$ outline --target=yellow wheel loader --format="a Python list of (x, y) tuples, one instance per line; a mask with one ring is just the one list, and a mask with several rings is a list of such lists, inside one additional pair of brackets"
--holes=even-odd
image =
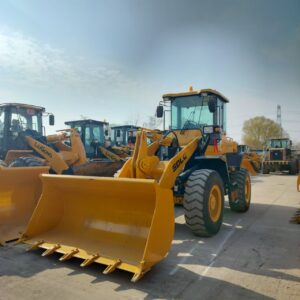
[(299, 170), (299, 162), (298, 158), (295, 153), (295, 150), (292, 149), (292, 141), (287, 138), (276, 138), (268, 140), (267, 147), (264, 160), (263, 161), (263, 173), (268, 174), (271, 172), (278, 172), (276, 171), (284, 172), (288, 171), (292, 175), (298, 174)]
[[(122, 167), (122, 163), (113, 163), (109, 161), (105, 161), (91, 160), (86, 157), (86, 153), (79, 134), (76, 129), (65, 129), (56, 134), (45, 137), (41, 136), (34, 131), (28, 130), (25, 131), (20, 134), (24, 140), (28, 150), (8, 150), (5, 160), (9, 167), (22, 167), (29, 166), (46, 165), (50, 166), (51, 172), (58, 174), (91, 175), (96, 176), (113, 176), (115, 171)], [(68, 140), (69, 145), (64, 142)]]
[[(148, 146), (147, 141), (147, 133), (144, 129), (138, 132), (133, 156), (128, 159), (116, 178), (84, 177), (80, 176), (42, 175), (43, 189), (40, 200), (20, 241), (29, 244), (32, 249), (41, 248), (45, 250), (41, 256), (50, 255), (55, 252), (62, 254), (60, 262), (76, 257), (82, 260), (81, 266), (85, 267), (93, 263), (106, 265), (104, 274), (120, 269), (133, 273), (132, 282), (136, 281), (166, 256), (170, 248), (174, 233), (174, 198), (183, 196), (186, 223), (196, 235), (212, 236), (220, 230), (224, 211), (224, 196), (228, 194), (231, 210), (242, 212), (249, 210), (251, 195), (251, 182), (247, 171), (241, 168), (241, 155), (237, 152), (228, 152), (221, 155), (205, 155), (206, 151), (215, 151), (217, 146), (225, 150), (227, 145), (222, 145), (222, 135), (225, 130), (225, 111), (228, 100), (217, 91), (206, 89), (185, 93), (164, 95), (164, 103), (169, 102), (172, 114), (171, 130)], [(156, 112), (159, 117), (164, 110), (161, 105)]]
[[(125, 161), (127, 157), (131, 156), (132, 149), (127, 145), (118, 143), (118, 146), (113, 142), (113, 146), (109, 134), (109, 124), (106, 122), (89, 119), (82, 120), (78, 120), (70, 121), (65, 122), (66, 125), (71, 127), (72, 129), (76, 129), (80, 135), (83, 144), (86, 152), (86, 156), (91, 159), (108, 159), (114, 162)], [(133, 134), (134, 126), (122, 126), (115, 128), (113, 126), (112, 133), (113, 141), (121, 141), (130, 139)]]
[[(63, 131), (58, 134), (46, 136), (43, 135), (43, 115), (50, 115), (49, 122), (53, 126), (55, 117), (51, 114), (46, 114), (44, 108), (27, 104), (9, 103), (0, 105), (0, 156), (1, 160), (0, 169), (0, 245), (8, 241), (19, 238), (19, 233), (23, 231), (32, 213), (41, 192), (41, 182), (38, 176), (42, 173), (48, 173), (50, 168), (50, 173), (65, 174), (96, 175), (97, 176), (113, 176), (116, 171), (122, 167), (123, 162), (101, 162), (88, 160), (85, 155), (85, 151), (79, 136), (76, 130)], [(70, 140), (70, 147), (65, 142), (66, 138)]]

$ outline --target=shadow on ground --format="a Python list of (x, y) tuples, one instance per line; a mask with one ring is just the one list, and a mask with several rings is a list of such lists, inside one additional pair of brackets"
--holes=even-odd
[[(59, 262), (59, 253), (48, 257), (40, 257), (42, 251), (26, 252), (26, 245), (0, 247), (0, 283), (2, 276), (15, 276), (28, 278), (46, 270), (66, 268), (70, 271), (67, 278), (62, 278), (62, 289), (65, 284), (72, 284), (72, 278), (84, 273), (92, 277), (90, 284), (95, 285), (108, 281), (118, 286), (114, 291), (139, 290), (147, 295), (143, 299), (162, 298), (197, 298), (195, 294), (202, 298), (223, 299), (241, 298), (246, 299), (270, 299), (270, 298), (225, 280), (216, 279), (188, 269), (190, 265), (205, 268), (214, 262), (214, 268), (224, 268), (254, 275), (286, 280), (299, 283), (300, 277), (295, 276), (279, 270), (297, 269), (296, 263), (299, 259), (299, 250), (300, 244), (299, 235), (300, 229), (297, 225), (289, 224), (287, 216), (291, 216), (295, 208), (276, 205), (266, 205), (254, 203), (247, 214), (239, 214), (232, 212), (226, 207), (223, 228), (217, 236), (210, 238), (199, 238), (194, 236), (184, 224), (176, 223), (176, 231), (172, 247), (168, 256), (164, 261), (157, 265), (138, 283), (130, 283), (131, 274), (118, 270), (109, 275), (103, 275), (104, 266), (94, 264), (87, 268), (81, 268), (79, 265), (81, 261), (75, 258), (63, 263)], [(231, 230), (235, 231), (215, 259), (214, 254), (224, 238)], [(273, 230), (274, 221), (264, 222), (271, 208), (274, 216), (282, 216)], [(234, 230), (233, 226), (238, 220), (243, 220)], [(179, 217), (181, 208), (176, 208)], [(175, 274), (171, 275), (175, 267), (177, 269)], [(58, 277), (53, 273), (54, 280)], [(259, 221), (253, 221), (253, 217)]]

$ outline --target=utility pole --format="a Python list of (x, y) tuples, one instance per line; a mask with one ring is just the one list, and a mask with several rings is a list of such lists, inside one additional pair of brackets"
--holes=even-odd
[(282, 128), (281, 113), (281, 105), (277, 105), (277, 123), (280, 127), (280, 136), (282, 139)]

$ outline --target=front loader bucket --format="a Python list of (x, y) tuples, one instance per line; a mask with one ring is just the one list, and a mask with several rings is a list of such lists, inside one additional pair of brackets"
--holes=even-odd
[(256, 176), (257, 174), (257, 173), (253, 165), (249, 159), (244, 158), (242, 161), (241, 167), (248, 170), (249, 174), (252, 176)]
[(164, 258), (168, 252), (173, 238), (174, 230), (174, 216), (173, 197), (170, 189), (161, 189), (155, 181), (148, 179), (106, 178), (78, 176), (42, 175), (43, 191), (37, 207), (21, 240), (31, 245), (31, 249), (42, 248), (47, 250), (41, 255), (45, 256), (57, 252), (63, 254), (59, 260), (63, 261), (75, 257), (83, 259), (81, 266), (85, 267), (92, 263), (99, 263), (107, 266), (103, 273), (107, 274), (118, 268), (134, 273), (132, 281), (136, 281), (155, 264)]
[(0, 244), (20, 238), (20, 233), (24, 232), (25, 229), (39, 198), (42, 190), (41, 183), (39, 175), (43, 173), (48, 173), (48, 167), (30, 167), (14, 168), (0, 167)]

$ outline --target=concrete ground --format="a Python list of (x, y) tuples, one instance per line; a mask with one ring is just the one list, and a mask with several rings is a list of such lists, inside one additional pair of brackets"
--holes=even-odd
[(118, 270), (109, 275), (104, 275), (100, 272), (105, 268), (97, 264), (84, 268), (79, 267), (80, 261), (75, 258), (63, 263), (58, 261), (59, 255), (55, 254), (46, 258), (40, 257), (41, 251), (25, 252), (26, 245), (0, 247), (0, 299), (120, 299), (266, 299), (300, 299), (300, 225), (290, 224), (289, 220), (295, 212), (300, 203), (300, 193), (296, 193), (296, 177), (285, 175), (266, 175), (252, 178), (252, 206), (246, 214), (233, 213), (226, 207), (223, 227), (219, 234), (212, 238), (196, 238), (184, 224), (183, 209), (176, 206), (176, 230), (173, 245), (167, 258), (156, 266), (140, 281), (134, 284), (130, 282), (131, 274)]

